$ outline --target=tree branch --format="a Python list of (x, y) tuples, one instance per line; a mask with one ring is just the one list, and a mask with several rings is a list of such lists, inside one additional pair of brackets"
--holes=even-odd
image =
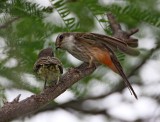
[(113, 36), (121, 39), (125, 41), (125, 40), (130, 41), (138, 41), (138, 39), (135, 39), (131, 37), (130, 36), (138, 32), (138, 29), (132, 29), (129, 31), (123, 31), (120, 25), (116, 20), (112, 13), (108, 13), (107, 15), (110, 25), (111, 28), (113, 32)]
[(85, 68), (89, 65), (85, 63), (83, 63), (83, 64), (76, 68), (74, 68), (70, 69), (67, 73), (64, 74), (60, 80), (60, 83), (56, 85), (50, 87), (46, 89), (41, 93), (37, 95), (32, 95), (32, 96), (25, 99), (19, 102), (15, 101), (6, 103), (0, 110), (0, 122), (3, 122), (10, 121), (18, 117), (21, 117), (26, 115), (30, 113), (30, 112), (34, 112), (36, 110), (40, 108), (46, 104), (50, 101), (54, 99), (62, 93), (68, 88), (76, 82), (83, 78), (83, 77), (87, 76), (92, 73), (95, 69), (94, 67), (89, 68)]

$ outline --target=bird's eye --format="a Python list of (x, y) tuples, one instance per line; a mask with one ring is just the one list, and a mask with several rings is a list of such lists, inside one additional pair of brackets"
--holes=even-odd
[(61, 40), (63, 40), (64, 36), (62, 35), (60, 35), (59, 38)]

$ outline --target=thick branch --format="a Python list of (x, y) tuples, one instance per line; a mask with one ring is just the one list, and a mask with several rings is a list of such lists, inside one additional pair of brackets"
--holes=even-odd
[(17, 102), (12, 101), (14, 102), (7, 103), (1, 108), (0, 113), (0, 122), (4, 122), (12, 120), (18, 117), (21, 117), (25, 115), (31, 113), (29, 112), (33, 112), (46, 104), (50, 101), (54, 99), (62, 93), (68, 88), (76, 82), (86, 76), (87, 76), (92, 73), (95, 69), (94, 67), (90, 68), (85, 68), (89, 65), (85, 63), (76, 68), (71, 69), (66, 73), (63, 76), (60, 80), (60, 83), (44, 90), (41, 94), (37, 95), (33, 95), (30, 97), (23, 100), (19, 102), (15, 101)]

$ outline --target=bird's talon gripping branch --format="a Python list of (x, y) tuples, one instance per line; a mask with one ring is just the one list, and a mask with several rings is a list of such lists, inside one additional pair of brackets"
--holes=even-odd
[(58, 77), (56, 83), (57, 86), (59, 83), (60, 77)]
[(46, 82), (47, 77), (46, 79), (45, 77), (45, 81), (43, 89), (46, 89), (46, 85), (47, 81)]
[(90, 56), (89, 65), (88, 64), (88, 69), (94, 66), (93, 59), (94, 58)]

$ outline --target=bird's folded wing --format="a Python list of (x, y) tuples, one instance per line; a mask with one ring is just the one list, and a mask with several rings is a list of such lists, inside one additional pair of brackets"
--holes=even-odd
[[(100, 44), (100, 43), (110, 47), (110, 48), (114, 50), (118, 50), (130, 55), (137, 56), (139, 54), (139, 51), (138, 50), (131, 47), (128, 40), (125, 41), (125, 40), (123, 41), (123, 40), (116, 38), (115, 37), (107, 36), (106, 35), (96, 34), (96, 33), (83, 33), (80, 37), (80, 38), (83, 38), (84, 40), (86, 40), (86, 41), (92, 41), (93, 44)], [(133, 40), (133, 43), (131, 42), (130, 43), (132, 43), (132, 45), (134, 45), (133, 47), (136, 45), (138, 45), (137, 41), (134, 42), (134, 40)], [(133, 43), (135, 43), (135, 45)]]
[(54, 57), (42, 57), (40, 58), (36, 61), (34, 65), (33, 70), (36, 71), (38, 70), (39, 66), (44, 65), (50, 65), (48, 64), (58, 65), (58, 66), (62, 75), (63, 71), (63, 67), (61, 62), (58, 58)]
[(50, 57), (50, 61), (49, 59), (50, 63), (57, 65), (58, 65), (58, 67), (60, 71), (61, 74), (63, 74), (63, 67), (61, 62), (58, 58), (54, 57)]

